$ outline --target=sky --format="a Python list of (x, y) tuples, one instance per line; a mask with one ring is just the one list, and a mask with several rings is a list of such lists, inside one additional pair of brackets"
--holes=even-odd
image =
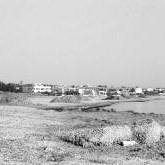
[(95, 85), (104, 84), (116, 86), (140, 86), (144, 87), (148, 86), (161, 87), (165, 87), (165, 23), (164, 19), (165, 13), (165, 0), (73, 0), (0, 0), (0, 80), (7, 82), (18, 82), (22, 80), (24, 83), (39, 82), (58, 84), (88, 84)]

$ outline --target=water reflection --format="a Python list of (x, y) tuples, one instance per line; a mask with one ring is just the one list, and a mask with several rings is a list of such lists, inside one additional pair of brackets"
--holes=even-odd
[(146, 113), (152, 113), (165, 114), (165, 99), (161, 99), (163, 100), (157, 100), (145, 102), (133, 102), (121, 103), (112, 105), (111, 108), (113, 108), (119, 111), (134, 110), (132, 111), (143, 113), (143, 112)]

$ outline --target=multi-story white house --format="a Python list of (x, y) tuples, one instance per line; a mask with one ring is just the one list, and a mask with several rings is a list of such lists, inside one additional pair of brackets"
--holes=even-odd
[(85, 86), (80, 86), (78, 89), (79, 94), (85, 96), (93, 96), (97, 95), (97, 93), (95, 89), (95, 88), (92, 87), (88, 85), (83, 85)]
[(49, 85), (44, 84), (40, 83), (34, 83), (32, 90), (32, 92), (37, 93), (51, 92), (52, 92), (51, 86)]
[(135, 88), (135, 93), (138, 94), (143, 94), (143, 89), (138, 87), (139, 88)]

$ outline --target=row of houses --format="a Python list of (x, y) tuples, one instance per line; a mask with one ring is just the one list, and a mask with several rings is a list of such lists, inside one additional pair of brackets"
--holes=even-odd
[(23, 84), (21, 88), (23, 93), (38, 93), (56, 95), (74, 95), (78, 94), (86, 96), (93, 95), (91, 96), (100, 95), (104, 96), (125, 97), (129, 97), (134, 95), (138, 96), (145, 95), (149, 95), (163, 93), (165, 92), (165, 89), (161, 88), (145, 88), (133, 87), (135, 88), (129, 87), (111, 88), (109, 88), (105, 85), (100, 85), (96, 87), (93, 87), (89, 85), (83, 85), (79, 86), (71, 85), (73, 86), (57, 85), (52, 85), (40, 83), (35, 83), (33, 84)]
[(137, 97), (141, 97), (151, 95), (158, 95), (163, 94), (165, 93), (165, 89), (163, 88), (148, 88), (132, 87), (123, 87), (119, 88), (109, 89), (108, 93), (107, 95), (109, 96), (121, 98), (120, 97), (128, 98)]
[(93, 87), (89, 85), (73, 86), (75, 85), (70, 86), (60, 85), (51, 85), (40, 83), (34, 83), (32, 84), (24, 84), (21, 86), (23, 94), (24, 93), (50, 93), (56, 95), (73, 94), (78, 94), (86, 96), (91, 95), (107, 95), (108, 88), (105, 86), (103, 86)]
[(22, 85), (21, 89), (22, 87), (22, 92), (25, 93), (32, 93), (30, 92), (37, 93), (52, 92), (51, 86), (46, 84), (39, 83), (35, 83), (33, 84), (26, 84)]

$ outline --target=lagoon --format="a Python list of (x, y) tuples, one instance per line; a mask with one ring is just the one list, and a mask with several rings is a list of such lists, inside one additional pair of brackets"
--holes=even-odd
[(125, 102), (112, 105), (111, 108), (113, 108), (118, 111), (123, 111), (132, 110), (136, 112), (143, 113), (152, 113), (161, 114), (165, 114), (165, 97), (164, 99), (156, 100), (152, 100), (144, 102)]

